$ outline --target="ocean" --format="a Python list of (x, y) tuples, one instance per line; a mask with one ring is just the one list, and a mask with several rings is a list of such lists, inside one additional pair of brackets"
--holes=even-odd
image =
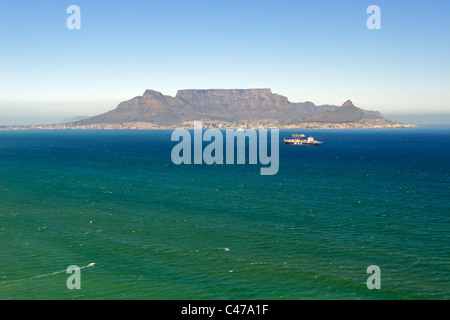
[[(174, 165), (171, 158), (172, 143), (170, 130), (74, 130), (0, 131), (0, 299), (283, 299), (292, 300), (315, 299), (450, 299), (450, 209), (450, 128), (410, 128), (405, 129), (326, 130), (280, 130), (279, 169), (276, 175), (260, 175), (260, 164), (210, 165)], [(284, 145), (281, 139), (290, 137), (292, 133), (303, 133), (325, 143), (318, 147)], [(66, 269), (73, 265), (79, 267), (81, 289), (68, 290)], [(371, 275), (366, 269), (373, 265), (379, 266), (380, 289), (369, 290), (366, 281)]]

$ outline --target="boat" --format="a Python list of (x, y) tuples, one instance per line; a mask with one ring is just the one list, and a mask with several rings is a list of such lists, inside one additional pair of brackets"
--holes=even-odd
[(303, 135), (295, 135), (293, 134), (291, 139), (284, 139), (284, 143), (286, 144), (293, 145), (304, 145), (315, 146), (319, 146), (323, 144), (323, 142), (315, 140), (314, 139), (313, 137), (308, 137), (308, 139), (301, 139), (307, 136)]

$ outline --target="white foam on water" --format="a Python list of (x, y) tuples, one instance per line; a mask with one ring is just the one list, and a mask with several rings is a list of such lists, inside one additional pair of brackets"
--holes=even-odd
[[(58, 271), (52, 273), (40, 275), (30, 278), (30, 280), (33, 279), (40, 278), (42, 277), (54, 275), (62, 273), (66, 273), (67, 271), (67, 269), (62, 270)], [(90, 267), (95, 266), (95, 264), (94, 262), (82, 267), (80, 267), (80, 270), (83, 269)]]
[[(56, 271), (52, 273), (50, 273), (34, 276), (30, 278), (26, 279), (21, 279), (17, 280), (7, 281), (0, 282), (0, 285), (8, 284), (11, 283), (21, 281), (31, 280), (45, 277), (67, 272), (67, 269), (63, 269), (65, 270)], [(79, 270), (95, 266), (95, 262), (93, 262), (89, 264), (79, 268), (81, 269)]]

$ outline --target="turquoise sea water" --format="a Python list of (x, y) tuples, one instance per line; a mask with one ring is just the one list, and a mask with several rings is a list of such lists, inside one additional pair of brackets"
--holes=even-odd
[[(280, 169), (275, 176), (260, 176), (260, 165), (173, 165), (169, 154), (176, 143), (170, 141), (171, 131), (0, 131), (0, 299), (449, 299), (450, 277), (450, 226), (449, 199), (450, 129), (402, 129), (398, 130), (318, 130), (295, 132), (310, 135), (325, 143), (320, 147), (291, 146), (280, 144)], [(81, 290), (68, 290), (66, 268), (71, 265), (81, 266)], [(381, 268), (381, 290), (368, 290), (366, 268), (375, 264)], [(280, 130), (280, 141), (295, 131)]]

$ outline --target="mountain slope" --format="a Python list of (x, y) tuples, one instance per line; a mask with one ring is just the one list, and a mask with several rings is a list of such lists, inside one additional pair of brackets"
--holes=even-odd
[(116, 108), (103, 114), (76, 122), (78, 124), (114, 123), (143, 122), (148, 122), (165, 125), (175, 125), (184, 122), (205, 119), (220, 120), (233, 122), (240, 121), (274, 120), (283, 123), (297, 122), (302, 120), (306, 121), (327, 122), (343, 122), (356, 121), (378, 117), (374, 113), (355, 107), (349, 100), (341, 107), (330, 105), (316, 106), (313, 102), (292, 103), (284, 96), (272, 93), (270, 89), (224, 89), (190, 90), (179, 90), (174, 98), (152, 90), (146, 90), (142, 96), (138, 96), (120, 103)]
[(382, 115), (377, 112), (373, 112), (361, 109), (353, 105), (353, 103), (348, 99), (342, 106), (333, 111), (327, 111), (314, 115), (303, 120), (305, 122), (313, 122), (332, 123), (336, 123), (357, 122), (364, 119), (383, 119)]

